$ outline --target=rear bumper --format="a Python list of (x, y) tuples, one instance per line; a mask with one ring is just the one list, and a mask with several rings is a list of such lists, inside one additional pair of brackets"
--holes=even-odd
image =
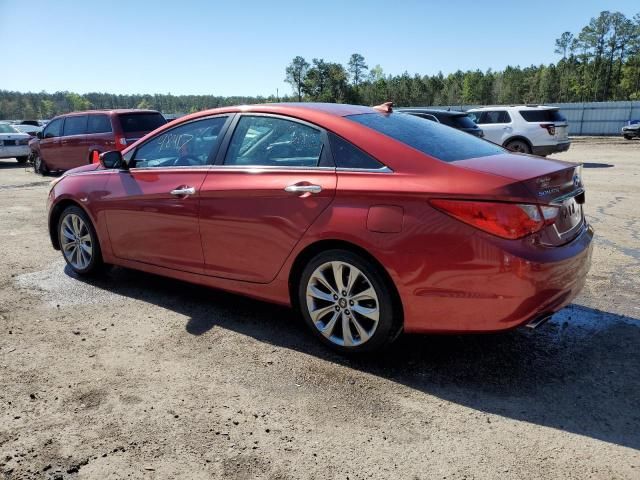
[[(466, 246), (459, 269), (431, 273), (429, 281), (401, 292), (405, 314), (405, 332), (421, 333), (492, 332), (511, 329), (556, 312), (570, 303), (578, 294), (584, 286), (591, 261), (593, 230), (586, 224), (579, 235), (568, 244), (561, 247), (549, 248), (537, 247), (533, 255), (511, 253), (500, 245), (477, 237)], [(461, 254), (453, 252), (454, 257)]]
[(569, 141), (564, 142), (552, 145), (534, 146), (532, 148), (532, 152), (534, 155), (545, 156), (555, 153), (564, 152), (570, 149), (571, 142)]

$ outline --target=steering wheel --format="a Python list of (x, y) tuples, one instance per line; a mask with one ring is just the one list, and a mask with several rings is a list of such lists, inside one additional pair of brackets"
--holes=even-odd
[(173, 166), (195, 166), (202, 165), (202, 160), (196, 156), (191, 154), (187, 154), (179, 157), (174, 161)]

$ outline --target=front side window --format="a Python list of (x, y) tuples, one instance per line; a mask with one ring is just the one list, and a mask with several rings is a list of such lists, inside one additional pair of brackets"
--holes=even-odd
[(134, 154), (132, 168), (160, 168), (178, 166), (200, 166), (210, 164), (209, 160), (217, 148), (221, 139), (220, 134), (227, 120), (227, 117), (215, 117), (187, 123), (173, 128), (154, 137), (138, 148)]
[(64, 125), (64, 131), (63, 135), (66, 136), (86, 134), (87, 130), (87, 115), (79, 115), (75, 116), (70, 116), (66, 118)]
[(262, 116), (247, 116), (240, 118), (230, 143), (225, 160), (225, 165), (240, 166), (253, 166), (314, 167), (319, 166), (323, 148), (322, 132), (314, 128), (297, 122), (274, 117)]
[(383, 114), (379, 113), (349, 115), (346, 118), (363, 125), (435, 158), (447, 162), (499, 154), (505, 152), (502, 148), (461, 131), (433, 122), (428, 122), (411, 115), (400, 113)]
[(51, 138), (60, 137), (62, 133), (63, 120), (61, 117), (60, 119), (56, 119), (50, 122), (45, 128), (43, 134), (43, 138)]
[(111, 133), (112, 129), (111, 122), (109, 116), (105, 114), (94, 114), (89, 116), (88, 125), (88, 133), (92, 134), (105, 133)]

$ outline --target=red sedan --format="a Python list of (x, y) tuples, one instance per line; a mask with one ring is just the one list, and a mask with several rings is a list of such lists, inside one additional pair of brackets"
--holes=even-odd
[(121, 152), (102, 153), (101, 163), (72, 170), (54, 182), (49, 195), (49, 231), (54, 248), (61, 250), (70, 268), (78, 274), (93, 274), (104, 264), (118, 265), (231, 291), (297, 308), (320, 341), (343, 351), (372, 351), (392, 342), (400, 332), (489, 332), (538, 324), (569, 303), (583, 287), (590, 262), (593, 232), (583, 215), (584, 192), (579, 165), (507, 152), (502, 148), (462, 132), (406, 114), (393, 112), (388, 104), (376, 108), (329, 104), (278, 104), (215, 109), (190, 115), (157, 129)]

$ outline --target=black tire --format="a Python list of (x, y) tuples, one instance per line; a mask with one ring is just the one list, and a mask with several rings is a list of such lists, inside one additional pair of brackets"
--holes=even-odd
[(23, 164), (27, 162), (28, 158), (28, 156), (23, 156), (19, 157), (16, 157), (16, 159), (18, 163)]
[[(316, 337), (327, 346), (341, 353), (361, 353), (378, 351), (388, 346), (399, 336), (403, 325), (401, 309), (396, 302), (393, 287), (378, 265), (363, 257), (350, 251), (338, 249), (333, 249), (318, 254), (309, 261), (302, 272), (297, 289), (297, 305), (307, 325)], [(336, 262), (348, 264), (345, 276), (350, 271), (348, 267), (352, 266), (359, 270), (363, 277), (358, 276), (358, 280), (364, 286), (368, 285), (373, 288), (377, 297), (378, 318), (376, 327), (372, 327), (370, 336), (363, 342), (349, 346), (339, 344), (321, 333), (320, 328), (312, 319), (308, 301), (307, 290), (315, 272), (331, 262)], [(332, 331), (338, 328), (343, 337), (343, 314), (352, 315), (347, 321), (351, 332), (351, 340), (359, 341), (359, 330), (356, 326), (356, 322), (361, 329), (366, 322), (372, 322), (367, 318), (361, 316), (357, 308), (362, 306), (358, 304), (349, 308), (350, 297), (345, 297), (343, 309), (335, 323), (336, 327)], [(311, 298), (311, 302), (319, 301), (324, 303), (314, 311), (332, 306), (330, 301)], [(316, 318), (322, 327), (322, 319), (334, 316), (334, 311), (330, 310), (324, 315)], [(338, 308), (337, 301), (342, 301), (342, 297), (335, 300), (333, 308)], [(354, 282), (352, 291), (355, 291), (357, 281)], [(370, 300), (356, 300), (356, 302), (365, 302)], [(344, 297), (344, 292), (336, 292)], [(333, 278), (333, 272), (328, 275)], [(327, 321), (325, 326), (331, 322)]]
[(633, 137), (628, 135), (624, 135), (624, 138), (627, 140), (632, 140), (633, 138)]
[[(88, 276), (101, 272), (104, 266), (97, 234), (93, 225), (88, 215), (80, 207), (74, 206), (70, 206), (64, 209), (58, 220), (56, 233), (62, 254), (67, 264), (77, 275)], [(86, 227), (86, 234), (90, 235), (91, 245), (91, 255), (86, 265), (79, 266), (69, 259), (65, 251), (64, 245), (66, 241), (63, 237), (62, 229), (66, 219), (72, 220), (74, 215), (80, 218)]]
[(49, 172), (48, 168), (46, 164), (38, 154), (34, 154), (33, 159), (33, 164), (34, 172), (40, 174), (44, 176), (46, 176)]
[(531, 147), (526, 141), (517, 139), (508, 142), (505, 146), (508, 150), (518, 153), (531, 154)]

